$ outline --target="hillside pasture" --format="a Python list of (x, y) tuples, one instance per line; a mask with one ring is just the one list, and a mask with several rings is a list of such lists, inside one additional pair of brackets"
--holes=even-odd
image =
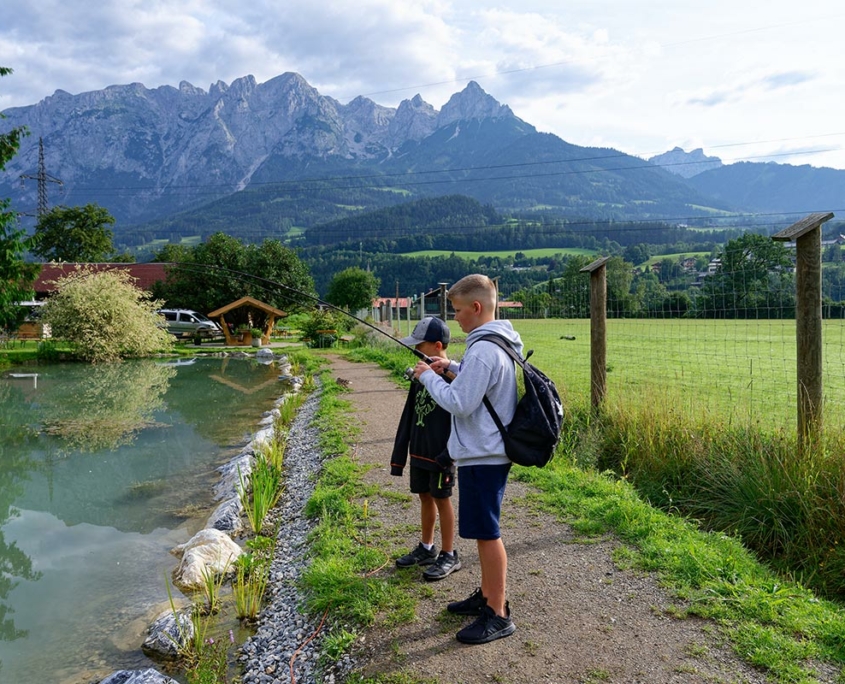
[(501, 259), (513, 257), (519, 252), (529, 258), (548, 258), (559, 254), (564, 256), (579, 255), (593, 256), (598, 252), (584, 248), (538, 248), (521, 250), (515, 249), (510, 250), (478, 251), (427, 250), (404, 253), (402, 256), (413, 257), (447, 257), (453, 254), (464, 259), (475, 260), (480, 258), (497, 257)]

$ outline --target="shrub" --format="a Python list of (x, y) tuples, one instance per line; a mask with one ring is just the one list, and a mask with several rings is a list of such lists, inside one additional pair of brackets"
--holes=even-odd
[(135, 286), (131, 274), (121, 270), (97, 272), (88, 267), (79, 267), (69, 275), (56, 281), (57, 291), (44, 305), (43, 320), (51, 326), (53, 337), (67, 341), (81, 359), (93, 362), (115, 361), (127, 357), (142, 357), (171, 348), (172, 337), (162, 328), (156, 311), (162, 303), (151, 299), (149, 294)]

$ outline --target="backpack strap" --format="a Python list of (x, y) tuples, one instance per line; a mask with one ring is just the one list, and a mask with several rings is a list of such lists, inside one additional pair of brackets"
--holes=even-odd
[[(489, 341), (504, 350), (518, 365), (524, 369), (525, 360), (518, 354), (503, 336), (496, 334), (488, 334), (481, 337), (472, 344), (474, 344), (480, 341)], [(503, 439), (507, 439), (507, 432), (505, 427), (498, 414), (495, 410), (486, 394), (483, 396), (483, 404), (487, 409), (501, 434)]]

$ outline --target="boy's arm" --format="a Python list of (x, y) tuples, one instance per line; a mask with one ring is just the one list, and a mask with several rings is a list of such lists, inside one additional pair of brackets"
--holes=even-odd
[(391, 469), (390, 474), (396, 476), (401, 476), (406, 465), (412, 425), (414, 403), (412, 399), (415, 393), (413, 385), (407, 396), (394, 441), (394, 446), (390, 463)]
[(419, 379), (433, 397), (436, 403), (453, 415), (464, 417), (471, 415), (481, 404), (490, 382), (491, 369), (485, 360), (478, 357), (474, 357), (471, 364), (467, 365), (465, 357), (459, 372), (450, 384), (428, 366), (422, 369), (419, 361), (415, 371), (422, 371), (419, 375)]

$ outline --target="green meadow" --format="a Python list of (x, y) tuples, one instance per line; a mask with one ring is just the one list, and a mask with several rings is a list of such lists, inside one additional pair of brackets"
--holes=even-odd
[[(647, 503), (694, 519), (703, 529), (721, 531), (739, 540), (784, 577), (829, 597), (845, 598), (845, 462), (840, 455), (845, 452), (843, 356), (843, 321), (824, 322), (824, 433), (799, 448), (796, 433), (795, 321), (755, 320), (614, 319), (607, 322), (607, 397), (599, 411), (590, 408), (590, 321), (585, 319), (513, 320), (527, 348), (535, 350), (531, 361), (554, 380), (563, 400), (565, 417), (558, 458), (580, 467), (614, 475), (633, 485)], [(449, 347), (450, 358), (461, 358), (465, 335), (450, 321), (454, 341)], [(399, 370), (413, 361), (411, 354), (392, 347), (392, 367)]]
[(656, 255), (651, 257), (645, 264), (649, 266), (667, 259), (673, 261), (677, 261), (682, 258), (695, 258), (702, 257), (709, 258), (710, 252), (697, 251), (697, 252), (676, 253)]
[[(794, 321), (767, 320), (610, 319), (607, 325), (607, 398), (613, 402), (662, 403), (693, 417), (706, 413), (717, 419), (735, 423), (753, 423), (774, 428), (796, 425), (796, 361)], [(528, 348), (534, 350), (533, 362), (555, 381), (561, 392), (575, 405), (588, 403), (590, 383), (590, 321), (585, 319), (533, 319), (512, 321)], [(843, 321), (825, 321), (824, 326), (824, 345), (823, 356), (826, 423), (841, 425), (845, 416), (845, 337)], [(455, 337), (461, 339), (463, 335), (454, 323), (450, 322)], [(457, 357), (462, 353), (456, 343), (452, 350)]]
[(471, 251), (425, 250), (404, 253), (403, 256), (416, 257), (435, 257), (455, 255), (465, 259), (476, 260), (480, 258), (494, 257), (503, 258), (512, 257), (519, 252), (530, 258), (543, 258), (553, 256), (557, 254), (566, 255), (584, 255), (591, 256), (597, 254), (595, 250), (580, 248), (536, 248), (538, 249), (485, 251)]

